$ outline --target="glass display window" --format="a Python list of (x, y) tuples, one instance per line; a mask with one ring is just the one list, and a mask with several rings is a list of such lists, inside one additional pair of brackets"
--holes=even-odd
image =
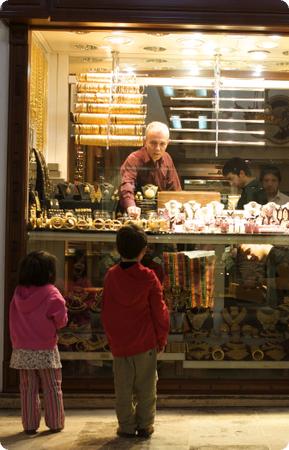
[[(273, 380), (285, 377), (289, 364), (288, 341), (289, 295), (288, 274), (289, 261), (287, 248), (289, 215), (288, 195), (289, 85), (286, 57), (288, 39), (286, 35), (219, 33), (126, 31), (117, 33), (107, 30), (89, 30), (81, 35), (74, 31), (38, 30), (32, 32), (31, 72), (29, 112), (29, 184), (28, 251), (37, 248), (48, 249), (58, 257), (58, 286), (66, 299), (69, 315), (69, 325), (58, 334), (65, 379), (104, 380), (112, 381), (112, 358), (100, 319), (102, 289), (106, 270), (120, 261), (115, 246), (115, 234), (123, 224), (136, 223), (148, 233), (150, 246), (143, 263), (153, 269), (162, 282), (171, 320), (169, 339), (164, 353), (159, 355), (160, 383), (196, 380), (239, 379)], [(170, 134), (168, 150), (181, 186), (176, 189), (141, 176), (142, 184), (135, 180), (132, 198), (140, 213), (136, 219), (122, 203), (122, 167), (128, 156), (146, 144), (146, 126), (155, 121), (165, 123)], [(224, 164), (233, 157), (241, 157), (250, 168), (250, 181), (258, 181), (264, 200), (248, 199), (240, 208), (238, 203), (245, 186), (237, 185), (223, 173)], [(164, 178), (169, 178), (173, 170), (171, 165)]]

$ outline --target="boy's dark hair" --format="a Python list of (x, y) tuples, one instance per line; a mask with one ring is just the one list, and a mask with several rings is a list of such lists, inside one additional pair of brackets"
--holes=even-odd
[(244, 171), (245, 175), (250, 176), (251, 176), (251, 171), (247, 163), (244, 159), (236, 157), (232, 158), (225, 163), (222, 170), (224, 176), (226, 176), (230, 173), (237, 174), (235, 175), (240, 175), (240, 170)]
[(132, 224), (130, 225), (124, 226), (119, 229), (117, 233), (116, 240), (117, 249), (121, 257), (127, 259), (132, 259), (136, 258), (147, 245), (147, 236), (145, 232), (139, 226)]
[(43, 251), (33, 251), (26, 256), (21, 262), (19, 267), (18, 276), (18, 284), (25, 286), (42, 286), (48, 284), (54, 284), (56, 279), (56, 260), (55, 256), (47, 252)]
[(279, 181), (280, 183), (281, 181), (281, 175), (280, 171), (278, 167), (274, 165), (267, 165), (262, 168), (260, 174), (260, 181), (262, 182), (265, 175), (270, 174), (274, 175)]

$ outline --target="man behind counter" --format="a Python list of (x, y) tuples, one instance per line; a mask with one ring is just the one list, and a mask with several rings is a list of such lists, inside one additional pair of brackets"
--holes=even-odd
[(268, 165), (263, 167), (260, 174), (260, 180), (265, 191), (267, 196), (268, 201), (273, 202), (277, 204), (282, 205), (289, 202), (289, 197), (283, 193), (279, 191), (279, 187), (281, 180), (281, 175), (280, 171), (278, 167), (273, 165)]
[(224, 164), (223, 169), (223, 174), (231, 184), (232, 186), (236, 187), (242, 191), (236, 207), (238, 209), (243, 209), (244, 205), (251, 201), (254, 201), (260, 204), (267, 204), (267, 199), (266, 194), (260, 182), (255, 178), (251, 175), (251, 171), (246, 161), (240, 158), (236, 157), (229, 160)]
[(160, 191), (167, 190), (177, 191), (181, 190), (181, 186), (177, 172), (171, 157), (166, 151), (169, 141), (169, 129), (164, 123), (158, 122), (152, 122), (147, 126), (145, 134), (144, 147), (131, 153), (124, 162), (120, 170), (121, 175), (120, 196), (120, 202), (121, 206), (131, 217), (136, 218), (140, 217), (141, 210), (136, 205), (134, 196), (136, 192), (141, 190), (141, 187), (147, 184), (157, 185)]

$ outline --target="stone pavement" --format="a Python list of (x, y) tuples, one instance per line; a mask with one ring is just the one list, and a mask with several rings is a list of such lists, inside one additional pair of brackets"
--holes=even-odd
[(23, 433), (21, 423), (19, 410), (0, 409), (0, 442), (5, 449), (14, 450), (118, 450), (126, 449), (131, 450), (146, 450), (150, 449), (163, 450), (278, 450), (289, 449), (289, 410), (285, 408), (242, 408), (241, 407), (218, 408), (162, 409), (157, 412), (155, 427), (155, 432), (150, 439), (146, 440), (138, 438), (130, 439), (119, 438), (115, 435), (116, 425), (114, 410), (103, 409), (71, 410), (66, 410), (66, 428), (60, 433), (52, 434), (46, 429), (43, 418), (38, 435), (28, 436)]

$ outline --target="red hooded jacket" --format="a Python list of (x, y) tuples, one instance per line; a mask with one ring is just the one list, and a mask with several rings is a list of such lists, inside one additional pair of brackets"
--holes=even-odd
[(102, 316), (102, 321), (110, 346), (113, 355), (119, 357), (126, 357), (145, 352), (154, 348), (162, 348), (166, 345), (169, 328), (169, 314), (163, 298), (161, 285), (153, 270), (144, 267), (141, 263), (136, 263), (128, 268), (124, 269), (120, 265), (116, 265), (109, 269), (105, 278), (103, 295)]

